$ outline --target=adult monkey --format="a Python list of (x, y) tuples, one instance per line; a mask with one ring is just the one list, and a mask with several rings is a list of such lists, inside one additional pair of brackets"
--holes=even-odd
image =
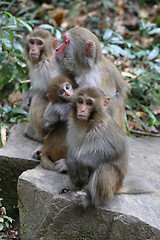
[(98, 39), (92, 32), (87, 29), (81, 27), (77, 27), (71, 29), (65, 33), (64, 38), (64, 42), (56, 49), (55, 56), (59, 67), (63, 74), (65, 74), (73, 76), (77, 85), (82, 87), (87, 86), (93, 86), (98, 88), (102, 90), (105, 94), (111, 98), (111, 104), (108, 111), (113, 118), (125, 133), (124, 115), (125, 107), (126, 89), (126, 85), (121, 75), (115, 66), (106, 58), (102, 55), (100, 43)]
[(22, 102), (22, 108), (28, 112), (29, 112), (29, 123), (26, 127), (25, 132), (26, 135), (31, 138), (40, 141), (42, 141), (46, 133), (45, 129), (43, 127), (43, 115), (46, 108), (49, 102), (45, 95), (46, 95), (49, 83), (55, 76), (59, 75), (59, 71), (54, 57), (54, 51), (57, 45), (57, 40), (53, 37), (49, 31), (40, 29), (37, 28), (30, 33), (27, 37), (26, 52), (26, 56), (29, 62), (29, 73), (31, 81), (31, 88), (25, 95)]

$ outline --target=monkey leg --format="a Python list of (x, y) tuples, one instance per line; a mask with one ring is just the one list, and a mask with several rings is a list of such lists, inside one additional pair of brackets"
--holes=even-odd
[(48, 170), (52, 170), (53, 172), (53, 170), (60, 173), (66, 173), (67, 171), (67, 167), (65, 159), (61, 159), (54, 162), (50, 160), (48, 156), (41, 156), (41, 166), (44, 168)]
[(42, 138), (39, 136), (38, 136), (33, 127), (31, 124), (28, 124), (25, 126), (24, 135), (29, 138), (38, 142), (43, 142), (43, 138)]
[(48, 170), (52, 170), (53, 172), (55, 164), (55, 163), (51, 161), (48, 157), (49, 156), (42, 156), (41, 158), (41, 162), (40, 163), (42, 167)]
[(31, 138), (37, 138), (36, 140), (38, 141), (40, 139), (42, 143), (43, 139), (47, 133), (47, 132), (43, 127), (43, 116), (45, 109), (46, 108), (48, 104), (48, 99), (47, 101), (44, 97), (37, 94), (38, 95), (33, 96), (30, 108), (29, 115), (29, 122), (33, 129), (35, 133), (32, 137), (32, 133), (30, 133)]

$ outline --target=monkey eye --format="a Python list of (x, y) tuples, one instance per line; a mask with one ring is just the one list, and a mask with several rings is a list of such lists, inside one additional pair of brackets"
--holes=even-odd
[(33, 45), (34, 43), (34, 39), (33, 41), (32, 39), (28, 42)]
[(43, 42), (40, 40), (36, 43), (41, 46), (42, 44), (43, 46)]
[(76, 101), (80, 104), (83, 104), (83, 99), (80, 98)]
[(63, 90), (62, 90), (58, 93), (61, 95), (63, 95), (65, 91)]
[(94, 103), (90, 100), (89, 99), (86, 103), (87, 105), (92, 106), (93, 104)]
[(66, 84), (66, 90), (69, 90), (70, 88), (70, 84)]

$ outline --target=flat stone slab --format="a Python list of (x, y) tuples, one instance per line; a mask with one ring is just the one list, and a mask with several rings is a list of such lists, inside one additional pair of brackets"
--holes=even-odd
[(130, 240), (134, 239), (145, 240), (160, 240), (160, 138), (149, 137), (139, 138), (132, 137), (128, 139), (130, 151), (129, 166), (127, 175), (125, 180), (127, 183), (131, 176), (138, 181), (139, 186), (145, 180), (153, 186), (154, 192), (149, 194), (118, 194), (112, 199), (107, 202), (105, 208), (98, 208), (90, 207), (86, 210), (74, 205), (70, 198), (69, 192), (63, 193), (61, 189), (72, 189), (72, 185), (67, 175), (54, 172), (43, 169), (39, 166), (34, 169), (23, 172), (19, 178), (18, 183), (19, 206), (20, 216), (21, 232), (23, 240), (28, 240), (79, 239), (89, 239)]
[(10, 130), (10, 134), (6, 144), (3, 148), (0, 149), (0, 186), (1, 192), (0, 190), (0, 195), (3, 199), (3, 203), (7, 210), (7, 214), (13, 218), (15, 219), (16, 218), (18, 214), (17, 203), (18, 198), (17, 195), (17, 181), (20, 174), (28, 169), (32, 169), (40, 163), (36, 160), (32, 158), (32, 152), (36, 149), (39, 144), (39, 143), (31, 140), (27, 138), (23, 135), (24, 130), (24, 126), (20, 125), (14, 125)]

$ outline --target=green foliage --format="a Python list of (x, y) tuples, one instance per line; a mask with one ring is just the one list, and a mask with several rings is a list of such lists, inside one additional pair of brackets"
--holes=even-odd
[[(13, 219), (12, 218), (5, 215), (0, 215), (0, 232), (6, 228), (9, 228), (11, 223), (15, 220)], [(0, 198), (0, 207), (2, 207), (2, 200), (4, 199)], [(1, 214), (1, 209), (0, 212)]]
[(24, 42), (24, 38), (21, 32), (26, 30), (31, 32), (32, 28), (26, 22), (20, 19), (13, 16), (8, 12), (4, 11), (2, 14), (0, 25), (0, 63), (1, 67), (0, 76), (1, 82), (0, 86), (0, 90), (5, 90), (5, 87), (7, 87), (7, 90), (13, 88), (17, 90), (21, 86), (21, 82), (25, 79), (28, 72), (28, 69), (23, 55), (22, 54)]
[[(116, 59), (130, 59), (132, 68), (130, 73), (134, 74), (134, 78), (126, 77), (126, 80), (129, 81), (130, 86), (129, 97), (128, 105), (126, 107), (132, 111), (135, 116), (139, 121), (145, 130), (148, 126), (159, 125), (160, 123), (156, 118), (152, 112), (152, 106), (160, 106), (160, 42), (157, 41), (152, 43), (148, 48), (134, 44), (133, 40), (126, 40), (121, 36), (111, 30), (106, 30), (103, 36), (104, 43), (102, 43), (103, 50), (102, 50), (104, 54), (110, 54), (114, 55)], [(147, 38), (153, 34), (157, 34), (157, 36), (160, 36), (160, 28), (157, 28), (155, 24), (142, 20), (140, 26), (140, 31), (141, 37)], [(146, 124), (136, 115), (135, 110), (139, 108), (147, 113), (147, 119), (148, 124)], [(121, 64), (123, 65), (123, 60)]]

